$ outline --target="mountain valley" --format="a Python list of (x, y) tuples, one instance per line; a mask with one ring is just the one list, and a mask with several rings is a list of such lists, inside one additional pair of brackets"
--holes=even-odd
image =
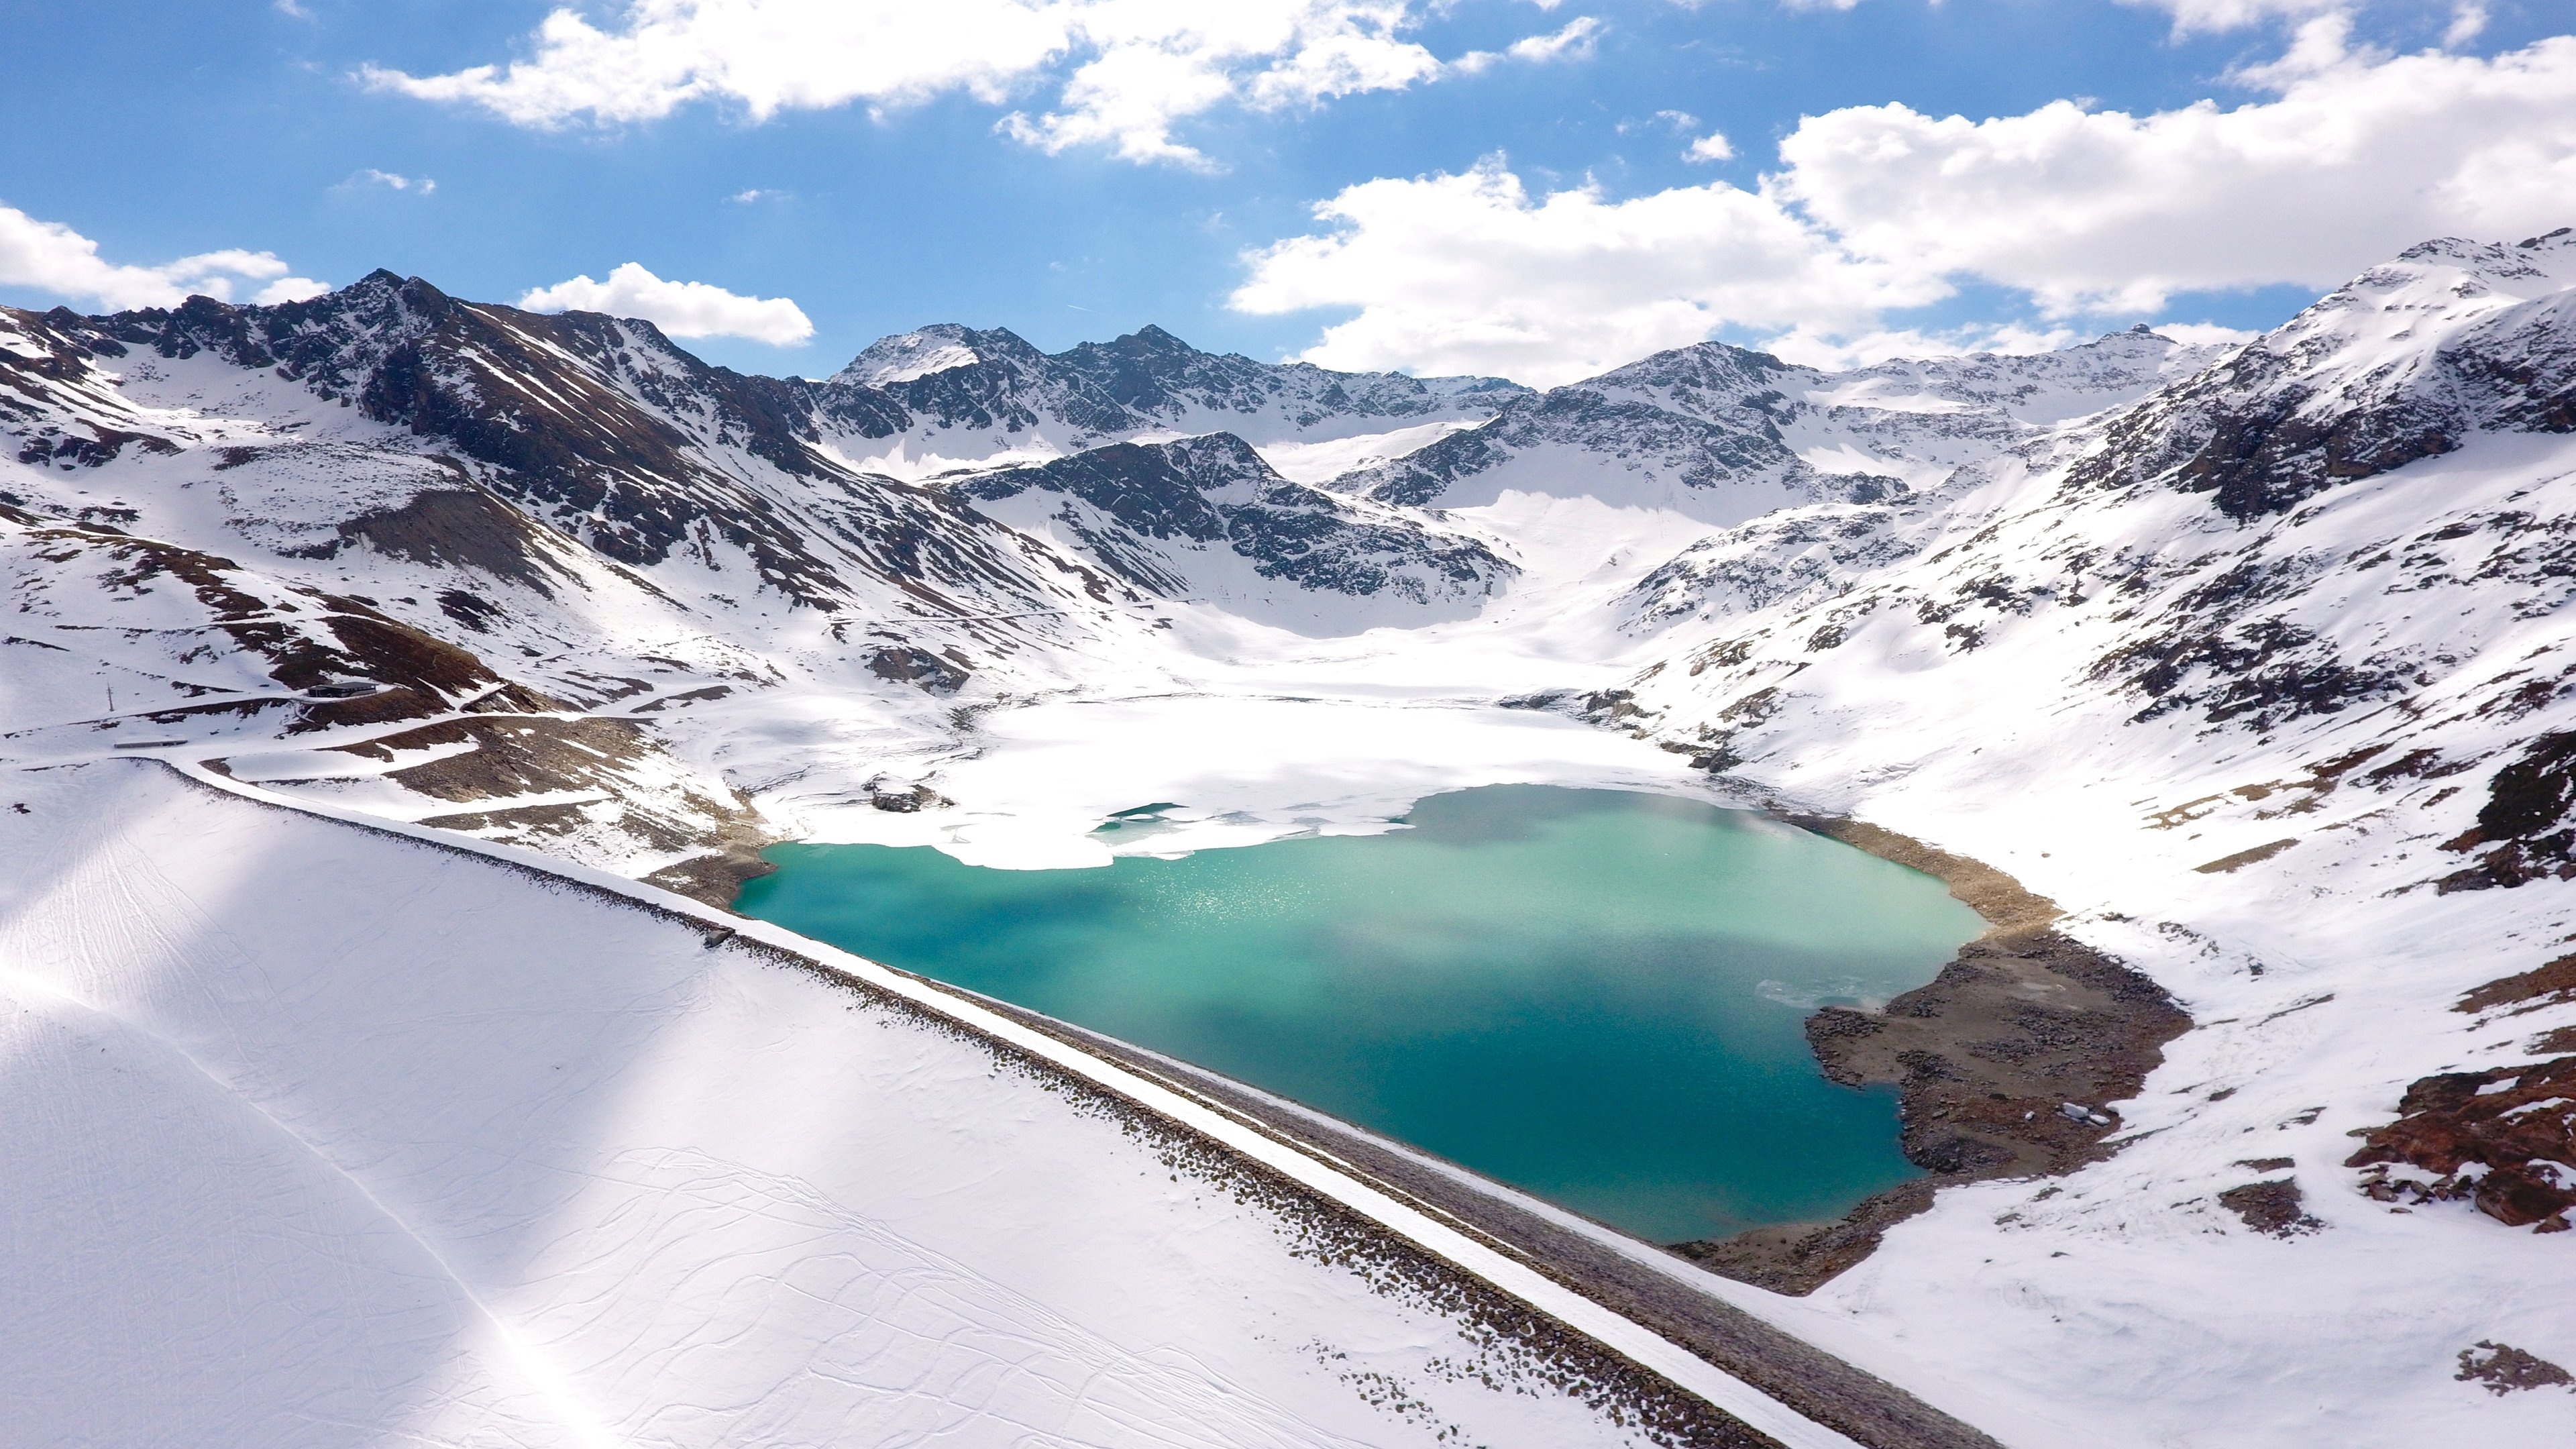
[[(1659, 1251), (1516, 1204), (1530, 1228), (1440, 1211), (1543, 1265), (1551, 1232), (1919, 1399), (1961, 1444), (2531, 1441), (2564, 1426), (2557, 1390), (2488, 1391), (2477, 1354), (2576, 1363), (2576, 1329), (2553, 1287), (2576, 1198), (2576, 974), (2576, 232), (2511, 243), (2427, 241), (2245, 344), (2187, 345), (2139, 328), (2051, 353), (1908, 359), (1835, 373), (1708, 341), (1543, 392), (1498, 379), (1345, 372), (1202, 353), (1157, 328), (1049, 355), (1007, 331), (939, 325), (881, 340), (824, 381), (712, 368), (642, 321), (466, 302), (385, 271), (307, 302), (0, 315), (0, 758), (60, 839), (194, 881), (156, 837), (112, 842), (94, 810), (241, 841), (281, 869), (328, 837), (367, 841), (327, 869), (400, 942), (405, 841), (446, 844), (676, 915), (630, 928), (662, 994), (615, 1061), (671, 1055), (751, 1096), (721, 1131), (759, 1136), (763, 1087), (727, 1076), (727, 1051), (789, 1060), (727, 1004), (701, 1053), (675, 1000), (771, 1000), (804, 1040), (842, 1033), (807, 983), (686, 986), (696, 945), (805, 949), (722, 913), (780, 840), (935, 845), (971, 863), (1036, 868), (1391, 827), (1426, 794), (1506, 782), (1663, 791), (1755, 810), (1938, 875), (1995, 927), (1931, 984), (1878, 1010), (1824, 1006), (1806, 1028), (1834, 1080), (1897, 1091), (1919, 1180), (1846, 1219)], [(1246, 1293), (1301, 1295), (1427, 1385), (1465, 1349), (1538, 1364), (1556, 1341), (1452, 1285), (1376, 1301), (1303, 1257), (1284, 1268), (1220, 1168), (1209, 1269)], [(1544, 1432), (1577, 1441), (1898, 1443), (1906, 1420), (1796, 1402), (1804, 1427), (1733, 1399), (1713, 1429), (1668, 1395), (1589, 1360)], [(941, 1028), (879, 1048), (865, 1151), (896, 1153), (911, 1089), (1039, 1143), (1024, 1094)], [(225, 992), (158, 983), (153, 1028), (256, 1103), (274, 1086)], [(29, 824), (13, 911), (31, 962), (124, 908), (96, 881), (75, 911)], [(475, 944), (476, 981), (607, 1023), (622, 1009), (524, 938)], [(1066, 1129), (1183, 1209), (1182, 1149), (1111, 1116)], [(1213, 1441), (1310, 1443), (1366, 1429), (1249, 1400)], [(835, 1223), (819, 1195), (711, 1167), (737, 1228), (777, 1204)], [(491, 1180), (550, 1203), (547, 1173), (607, 1171), (561, 1138)], [(623, 1194), (699, 1180), (630, 1121)], [(313, 1031), (413, 1030), (316, 977)], [(1286, 1321), (1209, 1347), (1274, 1396), (1294, 1377), (1266, 1358)], [(1017, 1169), (977, 1231), (1027, 1233), (1044, 1172)], [(938, 1279), (984, 1335), (1019, 1311), (972, 1274)], [(677, 1265), (612, 1234), (526, 1261)], [(447, 863), (421, 867), (447, 911), (508, 894)], [(1500, 1436), (1509, 1416), (1454, 1384), (1437, 1413)], [(971, 1233), (926, 1225), (917, 1260), (947, 1274)], [(1187, 1398), (1178, 1370), (1117, 1381), (1135, 1404)], [(583, 932), (550, 884), (505, 909)], [(1088, 1179), (1069, 1215), (1117, 1227), (1117, 1195)], [(815, 1390), (783, 1422), (823, 1433), (847, 1407)], [(938, 1192), (975, 1193), (973, 1153), (941, 1149)], [(208, 940), (288, 930), (207, 905)], [(1111, 1352), (1050, 1318), (1049, 1363)], [(217, 818), (206, 790), (278, 808), (256, 826)], [(1148, 805), (1166, 828), (1130, 841), (1097, 827)], [(278, 1080), (346, 1066), (306, 1042)], [(576, 1052), (582, 1030), (545, 1026), (528, 1051)], [(679, 1112), (686, 1080), (636, 1076)], [(369, 1148), (332, 1167), (368, 1192)], [(498, 1397), (554, 1403), (541, 1373)], [(803, 1133), (843, 1129), (784, 1100)], [(387, 946), (415, 974), (437, 949)]]

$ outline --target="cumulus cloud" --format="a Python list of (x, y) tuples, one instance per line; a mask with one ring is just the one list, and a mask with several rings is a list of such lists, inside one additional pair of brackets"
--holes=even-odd
[(229, 249), (196, 255), (153, 266), (111, 263), (100, 257), (98, 244), (63, 224), (39, 220), (11, 207), (0, 205), (0, 285), (24, 287), (113, 310), (176, 306), (192, 294), (232, 301), (236, 287), (262, 283), (250, 299), (264, 304), (301, 299), (328, 290), (325, 283), (291, 275), (289, 266), (271, 253)]
[(1616, 202), (1589, 185), (1536, 198), (1495, 158), (1464, 174), (1377, 180), (1353, 186), (1316, 209), (1330, 232), (1286, 240), (1250, 256), (1252, 277), (1230, 299), (1239, 310), (1276, 314), (1323, 307), (1356, 307), (1358, 316), (1329, 328), (1307, 359), (1337, 367), (1409, 366), (1430, 372), (1500, 372), (1539, 384), (1568, 380), (1661, 348), (1699, 341), (1724, 324), (1783, 330), (1803, 322), (1829, 327), (1863, 326), (1885, 309), (1936, 300), (1939, 283), (1844, 253), (1769, 199), (1723, 184), (1676, 189)]
[(2157, 332), (2175, 341), (2191, 345), (2237, 344), (2251, 341), (2260, 334), (2250, 330), (2205, 323), (2179, 323), (2165, 322), (2154, 326)]
[[(372, 66), (361, 73), (375, 87), (432, 100), (472, 104), (529, 127), (643, 121), (700, 101), (731, 102), (756, 122), (786, 110), (861, 104), (884, 109), (959, 91), (995, 104), (1054, 83), (1056, 105), (1004, 118), (1006, 132), (1047, 150), (1102, 144), (1128, 159), (1203, 165), (1206, 158), (1172, 135), (1176, 123), (1228, 103), (1275, 110), (1365, 91), (1400, 89), (1441, 75), (1444, 64), (1405, 34), (1437, 0), (1234, 0), (1211, 6), (1154, 0), (893, 0), (629, 0), (621, 15), (603, 26), (566, 7), (543, 19), (524, 59), (424, 77)], [(1541, 60), (1581, 53), (1600, 26), (1581, 18), (1556, 32), (1521, 41), (1506, 54)]]
[(1736, 154), (1732, 145), (1722, 133), (1713, 133), (1696, 139), (1684, 151), (1685, 159), (1702, 162), (1722, 162), (1733, 158)]
[(2282, 19), (2303, 19), (2352, 10), (2354, 0), (2120, 0), (2125, 4), (2164, 11), (2172, 17), (2175, 36), (2231, 30)]
[(435, 193), (438, 183), (433, 179), (424, 177), (414, 178), (369, 167), (353, 173), (344, 186), (377, 186), (400, 192), (414, 193), (425, 197)]
[(1593, 54), (1604, 26), (1597, 18), (1577, 17), (1556, 32), (1523, 38), (1501, 51), (1470, 51), (1449, 64), (1449, 69), (1466, 74), (1478, 73), (1506, 60), (1540, 63), (1587, 58)]
[(706, 283), (663, 280), (638, 263), (628, 262), (613, 269), (604, 283), (585, 275), (527, 292), (517, 304), (527, 310), (545, 312), (580, 310), (650, 320), (671, 336), (682, 338), (721, 336), (745, 338), (776, 346), (792, 346), (811, 340), (815, 327), (792, 299), (746, 297)]
[(2028, 290), (2053, 312), (2156, 310), (2173, 292), (2288, 283), (2327, 286), (2432, 234), (2523, 237), (2576, 219), (2576, 37), (2556, 37), (2490, 60), (2431, 52), (2393, 57), (2350, 48), (2345, 20), (2311, 21), (2283, 61), (2244, 74), (2274, 97), (2226, 110), (2211, 102), (2143, 117), (2056, 102), (2024, 115), (1976, 121), (1926, 116), (1899, 105), (1851, 108), (1808, 119), (1784, 143), (1771, 190), (1855, 251), (1918, 272), (1970, 275)]
[(2261, 99), (2133, 116), (2062, 101), (2001, 119), (1934, 118), (1899, 105), (1853, 107), (1806, 119), (1780, 146), (1781, 166), (1750, 189), (1714, 183), (1614, 201), (1591, 185), (1535, 197), (1497, 160), (1464, 174), (1367, 181), (1317, 206), (1317, 231), (1252, 252), (1234, 306), (1251, 312), (1348, 309), (1305, 356), (1328, 365), (1506, 373), (1533, 382), (1560, 380), (1731, 328), (1812, 358), (1861, 356), (1887, 338), (1938, 349), (2013, 344), (2009, 337), (1885, 332), (1884, 313), (1943, 299), (1967, 278), (2021, 290), (2048, 319), (2154, 317), (2178, 293), (2290, 284), (2327, 288), (2431, 235), (2519, 238), (2576, 222), (2576, 37), (2558, 37), (2487, 59), (2431, 52), (2397, 57), (2354, 48), (2342, 19), (2309, 21), (2281, 60), (2240, 73)]

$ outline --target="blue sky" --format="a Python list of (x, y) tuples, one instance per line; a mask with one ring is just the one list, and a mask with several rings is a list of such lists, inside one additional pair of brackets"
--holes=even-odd
[[(824, 374), (873, 337), (939, 319), (1009, 327), (1050, 348), (1158, 322), (1202, 346), (1352, 365), (1492, 369), (1547, 382), (1709, 334), (1823, 358), (2076, 336), (2139, 320), (2262, 328), (2351, 271), (2427, 234), (2518, 235), (2576, 221), (2576, 47), (2563, 3), (2289, 0), (1859, 0), (1851, 5), (1659, 0), (1273, 0), (1286, 40), (1219, 45), (1189, 31), (1192, 7), (1144, 0), (976, 0), (976, 6), (890, 6), (873, 32), (870, 0), (614, 0), (577, 7), (592, 41), (547, 59), (547, 4), (412, 0), (0, 2), (16, 66), (0, 105), (0, 201), (42, 236), (0, 234), (0, 301), (93, 310), (143, 294), (65, 259), (64, 228), (109, 267), (150, 269), (233, 248), (277, 258), (209, 276), (240, 300), (285, 277), (340, 284), (382, 265), (478, 300), (504, 300), (635, 262), (658, 278), (795, 303), (812, 335), (786, 345), (718, 334), (689, 341), (705, 357), (755, 371)], [(1058, 30), (1011, 56), (1000, 22), (1043, 11)], [(877, 94), (831, 95), (864, 70)], [(665, 79), (633, 79), (647, 51)]]

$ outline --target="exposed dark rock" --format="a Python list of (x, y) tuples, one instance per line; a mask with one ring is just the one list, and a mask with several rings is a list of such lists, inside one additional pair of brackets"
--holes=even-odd
[(379, 552), (418, 563), (475, 568), (552, 598), (555, 584), (575, 577), (549, 555), (542, 531), (522, 514), (481, 490), (468, 485), (422, 493), (400, 508), (367, 514), (338, 526), (342, 539), (361, 542)]
[(953, 801), (924, 784), (899, 782), (878, 778), (867, 783), (866, 792), (871, 806), (880, 811), (903, 814), (916, 813), (924, 809), (951, 806)]
[(1789, 366), (1768, 355), (1715, 342), (1664, 352), (1601, 376), (1512, 401), (1491, 421), (1357, 476), (1373, 497), (1411, 506), (1432, 506), (1462, 480), (1498, 467), (1528, 449), (1560, 446), (1635, 459), (1691, 488), (1709, 488), (1724, 482), (1766, 479), (1811, 483), (1819, 476), (1783, 441), (1777, 425), (1784, 399), (1777, 386)]
[(2458, 1355), (2459, 1368), (2454, 1377), (2457, 1381), (2478, 1383), (2494, 1395), (2556, 1387), (2576, 1388), (2576, 1377), (2560, 1366), (2519, 1348), (2489, 1340), (2480, 1340), (2473, 1348), (2461, 1350)]
[(1870, 1199), (1841, 1221), (1819, 1227), (1769, 1228), (1723, 1240), (1679, 1244), (1673, 1250), (1726, 1274), (1779, 1291), (1804, 1294), (1868, 1255), (1886, 1228), (1929, 1205), (1937, 1188), (1994, 1177), (2060, 1174), (2109, 1155), (2120, 1120), (2102, 1104), (2134, 1097), (2161, 1058), (2161, 1046), (2190, 1027), (2189, 1018), (2153, 980), (2051, 928), (2058, 909), (2000, 871), (1862, 822), (1799, 816), (1794, 822), (1938, 877), (1991, 924), (1987, 934), (1963, 949), (1932, 983), (1895, 997), (1878, 1013), (1828, 1006), (1807, 1019), (1807, 1036), (1828, 1078), (1849, 1086), (1892, 1084), (1899, 1090), (1904, 1155), (1933, 1176)]
[(1140, 539), (1222, 547), (1250, 561), (1258, 575), (1365, 598), (1386, 592), (1427, 603), (1437, 596), (1478, 595), (1514, 570), (1479, 542), (1444, 534), (1393, 514), (1365, 515), (1332, 495), (1281, 478), (1248, 444), (1231, 434), (1220, 433), (1156, 444), (1114, 444), (1039, 465), (980, 475), (956, 485), (961, 496), (996, 501), (1035, 492), (1079, 502), (1089, 511), (1064, 508), (1058, 518), (1105, 567), (1147, 590), (1170, 596), (1187, 588), (1168, 556), (1139, 545)]
[[(2569, 1228), (2568, 1210), (2576, 1207), (2576, 1186), (2561, 1164), (2576, 1163), (2576, 1055), (2478, 1072), (2440, 1074), (2415, 1081), (2403, 1095), (2396, 1120), (2361, 1134), (2365, 1143), (2345, 1164), (2366, 1169), (2364, 1192), (2384, 1202), (2472, 1201), (2479, 1211), (2509, 1226), (2536, 1226), (2545, 1233)], [(2394, 1168), (2412, 1166), (2434, 1175), (2430, 1181), (2395, 1175)]]
[(1245, 413), (1274, 411), (1293, 426), (1309, 427), (1333, 418), (1360, 417), (1399, 427), (1405, 420), (1454, 409), (1461, 401), (1499, 408), (1531, 391), (1499, 378), (1414, 378), (1398, 373), (1338, 373), (1304, 363), (1264, 364), (1238, 355), (1202, 353), (1159, 327), (1149, 326), (1110, 342), (1081, 344), (1049, 359), (1055, 366), (1084, 380), (1117, 405), (1145, 420), (1180, 422), (1194, 410)]
[(1394, 373), (1340, 373), (1306, 364), (1264, 364), (1240, 356), (1203, 353), (1158, 327), (1048, 356), (1010, 331), (941, 324), (875, 342), (822, 388), (817, 401), (823, 414), (866, 437), (882, 437), (916, 427), (1019, 433), (1045, 429), (1077, 443), (1101, 443), (1115, 436), (1232, 414), (1271, 414), (1293, 427), (1308, 427), (1338, 416), (1378, 419), (1398, 427), (1404, 420), (1498, 406), (1529, 391), (1498, 378), (1414, 378)]
[(2533, 970), (2500, 978), (2466, 992), (2453, 1009), (2465, 1013), (2476, 1013), (2514, 1005), (2521, 1009), (2514, 1014), (2576, 999), (2576, 955), (2561, 956)]
[(2576, 876), (2576, 820), (2569, 819), (2576, 806), (2576, 731), (2559, 731), (2536, 737), (2519, 758), (2498, 770), (2489, 783), (2489, 797), (2472, 829), (2444, 844), (2446, 851), (2477, 852), (2474, 864), (2441, 879), (2439, 892), (2518, 886), (2546, 875)]
[(2302, 1194), (2295, 1179), (2287, 1178), (2233, 1187), (2216, 1194), (2220, 1205), (2237, 1214), (2251, 1229), (2268, 1235), (2286, 1238), (2322, 1231), (2324, 1224), (2304, 1211)]
[(2480, 428), (2559, 433), (2576, 428), (2576, 348), (2565, 337), (2547, 299), (2502, 309), (2422, 356), (2361, 371), (2342, 354), (2336, 331), (2342, 314), (2373, 309), (2390, 289), (2407, 285), (2421, 267), (2460, 266), (2475, 276), (2538, 276), (2526, 254), (2562, 243), (2556, 234), (2511, 247), (2430, 241), (2317, 302), (2280, 331), (2151, 398), (2111, 427), (2108, 448), (2079, 464), (2072, 479), (2078, 487), (2166, 486), (2211, 495), (2218, 512), (2241, 522), (2284, 513), (2321, 491), (2454, 450)]
[(969, 671), (961, 665), (919, 648), (908, 646), (889, 646), (876, 649), (868, 659), (868, 669), (879, 678), (913, 685), (933, 694), (953, 693), (967, 682)]

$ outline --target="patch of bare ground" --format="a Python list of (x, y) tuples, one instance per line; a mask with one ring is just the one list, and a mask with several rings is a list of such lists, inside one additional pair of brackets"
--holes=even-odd
[[(681, 857), (644, 877), (646, 883), (729, 909), (744, 882), (773, 869), (759, 854), (774, 839), (753, 809), (719, 785), (686, 777), (662, 755), (645, 725), (628, 719), (499, 713), (440, 720), (406, 732), (337, 748), (341, 752), (390, 763), (406, 753), (462, 744), (472, 748), (387, 773), (385, 779), (419, 794), (473, 808), (423, 818), (418, 824), (548, 849), (583, 836), (615, 837), (621, 848)], [(526, 796), (589, 793), (592, 799), (511, 803)], [(531, 692), (519, 707), (542, 707), (553, 702)]]
[(2576, 1377), (2560, 1366), (2514, 1346), (2483, 1339), (2472, 1348), (2459, 1351), (2459, 1370), (2454, 1376), (2458, 1381), (2478, 1383), (2497, 1396), (2549, 1387), (2576, 1387)]
[(1726, 1238), (1677, 1244), (1671, 1250), (1718, 1273), (1776, 1291), (1804, 1296), (1869, 1255), (1888, 1228), (1929, 1207), (1940, 1188), (1986, 1179), (2062, 1174), (2110, 1155), (2121, 1123), (2105, 1103), (2133, 1098), (2161, 1059), (2161, 1046), (2188, 1029), (2191, 1020), (2159, 985), (2115, 959), (2053, 929), (2059, 908), (1996, 869), (1867, 823), (1828, 817), (1792, 816), (1790, 822), (1938, 878), (1990, 925), (1929, 983), (1892, 999), (1879, 1013), (1828, 1006), (1807, 1019), (1807, 1036), (1828, 1078), (1848, 1086), (1893, 1085), (1899, 1090), (1903, 1154), (1930, 1175), (1868, 1198), (1837, 1222), (1769, 1226)]
[[(2501, 1224), (2549, 1233), (2567, 1230), (2576, 1201), (2576, 1183), (2564, 1165), (2576, 1161), (2576, 1055), (2478, 1072), (2446, 1073), (2419, 1079), (2404, 1093), (2396, 1120), (2362, 1133), (2363, 1145), (2345, 1165), (2366, 1169), (2361, 1189), (2374, 1200), (2403, 1205), (2465, 1200)], [(2400, 1174), (2411, 1166), (2429, 1177)]]
[(2293, 1177), (2241, 1185), (2217, 1193), (2217, 1203), (2238, 1215), (2251, 1229), (2268, 1235), (2287, 1238), (2321, 1230), (2324, 1224), (2304, 1211), (2302, 1191)]

